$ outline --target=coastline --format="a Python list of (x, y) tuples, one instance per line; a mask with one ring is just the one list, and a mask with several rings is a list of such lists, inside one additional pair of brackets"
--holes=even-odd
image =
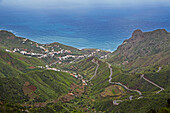
[[(117, 50), (118, 47), (123, 44), (124, 41), (130, 38), (131, 38), (131, 36), (127, 36), (129, 37), (127, 38), (120, 43), (115, 44), (115, 48), (113, 44), (108, 44), (110, 46), (113, 46), (114, 48), (105, 49), (106, 48), (98, 48), (94, 45), (94, 42), (91, 42), (86, 39), (80, 38), (63, 37), (61, 36), (51, 36), (47, 37), (45, 36), (42, 38), (41, 36), (41, 40), (35, 40), (40, 38), (33, 39), (35, 38), (29, 38), (26, 36), (18, 35), (18, 32), (14, 31), (15, 30), (5, 29), (0, 29), (0, 31), (2, 30), (10, 32), (14, 34), (15, 36), (25, 38), (40, 44), (51, 44), (56, 42), (61, 44), (75, 48), (80, 50), (87, 49), (99, 49), (105, 51), (111, 52), (111, 53)], [(153, 30), (141, 31), (144, 32), (150, 32), (160, 29), (166, 29), (167, 33), (169, 31), (165, 28), (157, 28)], [(101, 45), (107, 45), (105, 42), (101, 43), (103, 42), (98, 42), (96, 41), (95, 43)], [(91, 45), (89, 46), (82, 46), (87, 43), (88, 43), (88, 45)], [(77, 43), (77, 39), (78, 41), (80, 43)], [(43, 43), (45, 42), (47, 41), (47, 43)], [(56, 40), (53, 39), (55, 38)], [(133, 31), (132, 32), (133, 34)], [(47, 39), (48, 38), (50, 39)]]
[(109, 49), (109, 50), (102, 49), (89, 47), (77, 47), (70, 45), (61, 43), (61, 42), (56, 41), (49, 43), (42, 43), (35, 40), (33, 40), (29, 38), (27, 38), (24, 36), (17, 35), (17, 32), (13, 31), (14, 30), (0, 29), (0, 31), (4, 31), (9, 32), (13, 34), (17, 37), (22, 37), (20, 38), (28, 39), (34, 42), (41, 44), (45, 44), (49, 45), (55, 43), (59, 43), (63, 45), (68, 46), (75, 48), (79, 50), (85, 50), (96, 49), (97, 50), (98, 49), (104, 51), (110, 52), (114, 52), (114, 49), (113, 51)]
[[(79, 49), (79, 50), (88, 49), (99, 49), (104, 51), (113, 52), (118, 48), (110, 49), (102, 49), (94, 47), (85, 47), (81, 46), (80, 42), (78, 45), (80, 46), (75, 46), (74, 44), (70, 44), (64, 43), (59, 39), (58, 41), (52, 41), (49, 43), (50, 42), (44, 43), (41, 41), (35, 40), (31, 38), (29, 38), (26, 36), (18, 35), (18, 32), (13, 31), (15, 30), (5, 29), (0, 29), (0, 31), (6, 31), (10, 32), (15, 35), (15, 36), (20, 37), (27, 39), (28, 39), (37, 43), (42, 44), (51, 44), (56, 42), (64, 45)], [(77, 38), (77, 40), (81, 40), (81, 42), (82, 44), (84, 40), (85, 43), (90, 43), (86, 41), (88, 40), (80, 39), (82, 38)], [(67, 38), (65, 39), (69, 40), (69, 37), (54, 36), (54, 37), (63, 38)], [(54, 38), (52, 37), (47, 37), (50, 38)], [(70, 40), (72, 40), (71, 38)]]

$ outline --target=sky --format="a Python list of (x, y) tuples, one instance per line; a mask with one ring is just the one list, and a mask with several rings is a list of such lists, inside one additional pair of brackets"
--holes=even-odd
[(41, 8), (47, 9), (51, 9), (55, 8), (62, 9), (68, 9), (73, 8), (71, 9), (82, 8), (99, 7), (125, 7), (140, 6), (144, 5), (142, 6), (161, 5), (165, 5), (170, 4), (170, 0), (0, 0), (0, 4), (1, 8), (2, 6), (15, 7), (20, 8), (37, 9), (43, 9)]

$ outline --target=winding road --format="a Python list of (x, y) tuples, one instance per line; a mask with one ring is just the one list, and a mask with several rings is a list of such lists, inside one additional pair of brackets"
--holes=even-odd
[[(108, 64), (108, 67), (110, 70), (109, 80), (108, 80), (110, 84), (112, 84), (119, 85), (123, 87), (127, 90), (129, 91), (138, 93), (138, 94), (141, 96), (136, 99), (139, 99), (143, 98), (141, 91), (132, 89), (130, 89), (125, 85), (124, 85), (120, 82), (112, 82), (113, 68), (112, 70), (111, 63), (110, 65), (107, 61), (106, 63)], [(144, 77), (144, 74), (143, 74), (139, 76), (141, 77), (141, 78), (157, 87), (161, 89), (162, 90), (160, 90), (157, 92), (155, 93), (157, 94), (164, 90), (165, 89), (151, 81)], [(86, 81), (90, 81), (97, 75), (98, 67), (99, 69), (99, 64), (93, 60), (91, 61), (97, 65), (97, 66), (95, 70), (95, 72), (93, 76), (88, 80)], [(123, 100), (113, 100), (113, 105), (119, 105), (120, 102), (123, 102)], [(132, 99), (133, 97), (133, 96), (129, 96), (129, 100), (134, 100)], [(163, 67), (159, 67), (158, 71), (156, 72), (159, 72), (162, 68)], [(81, 78), (82, 80), (82, 75)]]
[(128, 87), (119, 82), (114, 82), (110, 81), (112, 80), (112, 69), (110, 64), (108, 63), (107, 63), (110, 70), (109, 83), (119, 85), (123, 87), (129, 91), (133, 92), (137, 92), (140, 96), (141, 95), (143, 94), (138, 90), (129, 89)]
[(119, 105), (120, 102), (124, 102), (121, 100), (113, 100), (113, 104), (115, 105)]
[[(129, 89), (128, 87), (119, 82), (114, 82), (110, 81), (112, 80), (112, 69), (111, 65), (107, 62), (105, 63), (107, 63), (110, 70), (109, 83), (112, 84), (119, 85), (123, 87), (127, 90), (132, 92), (136, 92), (140, 95), (142, 95), (142, 93), (138, 90)], [(119, 105), (120, 102), (123, 102), (123, 100), (113, 100), (113, 105)], [(133, 96), (131, 96), (130, 95), (129, 100), (132, 100)], [(141, 96), (137, 99), (143, 98), (143, 96)]]
[(133, 96), (131, 96), (130, 95), (129, 100), (132, 100)]
[[(114, 82), (110, 81), (112, 80), (112, 70), (111, 65), (107, 62), (105, 63), (107, 63), (110, 70), (109, 83), (119, 85), (130, 91), (138, 92), (137, 93), (141, 96), (136, 99), (140, 99), (143, 98), (142, 93), (138, 90), (129, 89), (128, 87), (119, 82)], [(162, 90), (160, 90), (157, 92), (155, 93), (157, 94), (164, 90), (165, 89), (151, 81), (144, 77), (144, 74), (143, 74), (139, 76), (148, 82), (161, 89)], [(113, 100), (113, 104), (115, 105), (119, 105), (120, 102), (123, 102), (123, 100)], [(162, 68), (163, 67), (159, 67), (158, 71), (156, 72), (159, 72)], [(131, 96), (130, 95), (129, 100), (132, 100), (133, 96)]]
[(162, 67), (158, 67), (160, 68), (156, 71), (158, 72), (161, 71)]
[[(157, 94), (164, 90), (165, 89), (151, 81), (144, 77), (144, 74), (142, 74), (141, 77), (142, 78), (148, 82), (161, 89), (162, 90), (160, 90), (157, 92), (155, 93)], [(160, 68), (159, 69), (160, 71)], [(159, 71), (158, 70), (158, 72), (159, 72)]]
[(93, 60), (91, 61), (97, 65), (94, 75), (87, 81), (90, 81), (96, 76), (99, 65), (98, 63)]

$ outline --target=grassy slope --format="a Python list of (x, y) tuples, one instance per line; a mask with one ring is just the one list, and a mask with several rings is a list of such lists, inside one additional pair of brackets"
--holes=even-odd
[(66, 70), (73, 71), (71, 72), (76, 72), (84, 76), (84, 78), (88, 79), (92, 76), (93, 76), (96, 66), (97, 65), (90, 61), (95, 57), (91, 57), (89, 58), (83, 59), (77, 62), (66, 65), (64, 65), (63, 69)]
[(39, 95), (39, 100), (45, 101), (46, 100), (57, 99), (58, 97), (68, 93), (70, 90), (70, 85), (73, 83), (77, 83), (75, 79), (67, 73), (51, 71), (43, 70), (40, 71), (34, 71), (23, 74), (21, 74), (17, 77), (4, 78), (0, 78), (1, 83), (0, 88), (2, 92), (1, 93), (0, 97), (0, 101), (19, 102), (24, 102), (26, 98), (27, 100), (28, 101), (30, 99), (25, 96), (24, 97), (23, 90), (24, 84), (25, 82), (29, 82), (30, 84), (31, 85), (36, 87), (38, 89), (34, 92), (38, 97)]
[(21, 72), (18, 70), (14, 68), (10, 65), (5, 62), (4, 62), (0, 60), (0, 77), (10, 77), (19, 75)]
[(91, 88), (93, 92), (89, 95), (93, 95), (101, 93), (103, 90), (104, 92), (104, 90), (108, 85), (109, 87), (109, 81), (108, 83), (110, 73), (109, 70), (108, 65), (106, 63), (102, 62), (101, 63), (100, 61), (99, 66), (96, 76), (92, 79), (91, 83), (93, 84)]
[[(98, 111), (102, 111), (111, 112), (111, 111), (118, 112), (125, 112), (129, 113), (136, 112), (147, 112), (151, 109), (155, 109), (156, 110), (161, 109), (161, 107), (165, 107), (166, 106), (166, 102), (170, 95), (170, 83), (170, 79), (169, 75), (170, 71), (170, 67), (168, 66), (170, 61), (169, 52), (168, 47), (169, 49), (169, 35), (166, 31), (162, 30), (156, 30), (158, 31), (149, 32), (144, 34), (144, 39), (137, 40), (135, 44), (130, 42), (133, 40), (130, 39), (126, 41), (128, 43), (120, 45), (119, 47), (113, 54), (113, 55), (108, 61), (113, 64), (120, 64), (126, 61), (130, 62), (124, 65), (123, 64), (124, 70), (120, 70), (119, 68), (115, 67), (113, 67), (113, 72), (115, 71), (118, 73), (113, 73), (113, 77), (112, 81), (118, 81), (124, 84), (133, 89), (137, 89), (143, 92), (144, 98), (139, 100), (136, 99), (132, 101), (126, 101), (117, 106), (113, 106), (110, 99), (103, 99), (101, 102), (100, 100), (95, 103), (96, 107)], [(156, 95), (155, 92), (159, 90), (161, 90), (160, 89), (156, 87), (142, 79), (140, 79), (140, 74), (145, 74), (145, 77), (164, 88), (166, 89), (160, 93)], [(159, 72), (155, 72), (157, 71), (159, 66), (163, 69)], [(138, 95), (137, 94), (133, 94), (134, 98)], [(128, 73), (130, 72), (141, 72), (139, 73)], [(144, 70), (146, 71), (141, 71)]]
[(83, 75), (86, 80), (88, 80), (93, 76), (96, 69), (96, 64), (91, 61), (94, 59), (99, 61), (99, 67), (96, 75), (91, 81), (91, 83), (94, 85), (91, 87), (93, 91), (91, 95), (98, 94), (100, 92), (104, 91), (104, 87), (105, 88), (109, 85), (108, 81), (109, 77), (109, 70), (108, 65), (104, 62), (98, 60), (98, 59), (94, 57), (91, 57), (84, 59), (80, 61), (65, 67), (65, 69), (67, 69), (75, 71)]
[(26, 82), (27, 81), (29, 82), (33, 85), (37, 87), (36, 93), (37, 92), (39, 94), (40, 98), (47, 99), (47, 100), (57, 98), (62, 95), (67, 93), (70, 89), (71, 82), (72, 83), (76, 83), (75, 79), (67, 73), (62, 72), (48, 71), (34, 71), (32, 72), (31, 72), (24, 74), (19, 77), (20, 80), (21, 78), (21, 80)]
[(25, 96), (22, 90), (22, 89), (24, 82), (19, 79), (14, 77), (9, 77), (11, 78), (0, 78), (0, 89), (1, 93), (0, 97), (0, 101), (3, 101), (15, 103), (15, 102), (18, 103), (22, 103), (29, 100), (28, 96)]
[[(169, 35), (166, 31), (162, 30), (157, 30), (152, 32), (144, 33), (144, 38), (137, 40), (131, 39), (124, 41), (128, 43), (120, 45), (118, 48), (111, 56), (108, 61), (113, 64), (115, 65), (120, 64), (126, 61), (130, 62), (124, 65), (123, 64), (124, 70), (121, 70), (121, 69), (117, 67), (113, 67), (113, 72), (112, 81), (120, 82), (126, 85), (132, 89), (137, 89), (143, 92), (144, 98), (139, 100), (136, 99), (132, 101), (127, 101), (123, 102), (118, 106), (114, 106), (113, 108), (112, 100), (108, 98), (103, 99), (98, 101), (96, 101), (95, 106), (96, 104), (97, 111), (101, 111), (112, 112), (110, 111), (119, 112), (125, 112), (129, 113), (136, 112), (146, 112), (152, 109), (158, 110), (159, 109), (166, 106), (166, 102), (170, 95), (170, 85), (169, 70), (170, 72), (169, 62), (170, 58), (169, 57)], [(160, 89), (156, 87), (142, 79), (140, 79), (140, 74), (145, 74), (145, 77), (157, 84), (165, 88), (165, 90), (159, 94), (155, 94), (156, 91), (160, 90)], [(159, 72), (155, 72), (157, 71), (159, 66), (162, 66), (163, 69)], [(135, 98), (138, 94), (132, 94)], [(139, 73), (128, 73), (130, 72), (141, 72)], [(137, 34), (138, 38), (139, 38), (141, 34)]]
[[(157, 66), (146, 68), (147, 70), (144, 71), (140, 73), (130, 73), (125, 70), (122, 70), (121, 68), (114, 66), (112, 66), (113, 70), (112, 81), (119, 82), (120, 82), (132, 89), (137, 89), (141, 91), (145, 97), (144, 99), (138, 100), (134, 100), (130, 103), (133, 103), (132, 105), (128, 105), (133, 109), (128, 111), (130, 112), (136, 110), (140, 111), (140, 110), (133, 107), (134, 103), (136, 105), (141, 105), (137, 102), (151, 102), (147, 104), (142, 104), (142, 108), (141, 113), (146, 107), (146, 111), (152, 109), (156, 108), (158, 109), (164, 106), (165, 106), (166, 101), (169, 94), (170, 86), (169, 82), (170, 80), (169, 76), (170, 70), (169, 66), (163, 66), (161, 71), (159, 72), (155, 72), (157, 71), (159, 66)], [(136, 98), (139, 97), (137, 93), (130, 92), (124, 93), (127, 95), (122, 94), (118, 96), (116, 95), (112, 97), (106, 96), (108, 97), (101, 97), (100, 94), (110, 85), (108, 81), (109, 77), (110, 74), (109, 69), (107, 64), (103, 62), (99, 62), (100, 65), (96, 76), (92, 79), (91, 83), (93, 84), (92, 86), (88, 87), (90, 92), (88, 92), (88, 96), (92, 97), (90, 98), (95, 98), (95, 100), (94, 104), (97, 111), (105, 111), (110, 112), (114, 110), (117, 111), (119, 107), (123, 107), (121, 109), (126, 105), (124, 104), (120, 104), (119, 106), (115, 106), (113, 110), (113, 108), (112, 100), (116, 99), (128, 99), (130, 95), (133, 95), (135, 99)], [(90, 65), (92, 61), (90, 61), (94, 58), (90, 58), (83, 60), (74, 65), (77, 70), (80, 70), (81, 73), (85, 73), (90, 69), (85, 67), (96, 67), (94, 68), (93, 69), (93, 74), (97, 65), (93, 64), (95, 65)], [(144, 73), (145, 77), (159, 85), (165, 88), (165, 91), (161, 92), (160, 95), (155, 95), (155, 91), (161, 90), (146, 81), (142, 79), (140, 79), (140, 75)], [(160, 101), (160, 104), (157, 104), (156, 100)], [(126, 101), (122, 103), (129, 103), (129, 101)], [(92, 71), (91, 74), (87, 75), (87, 76), (91, 77)], [(125, 111), (125, 109), (121, 110)], [(159, 96), (162, 95), (164, 96)]]
[[(166, 89), (159, 94), (155, 94), (157, 90), (158, 92), (160, 89), (147, 82), (139, 77), (140, 74), (129, 74), (122, 72), (118, 72), (120, 73), (113, 74), (113, 78), (112, 81), (119, 81), (124, 84), (128, 86), (133, 89), (138, 89), (143, 92), (144, 98), (139, 100), (135, 99), (131, 101), (125, 101), (120, 104), (121, 105), (115, 106), (113, 108), (113, 106), (112, 102), (113, 98), (109, 98), (99, 99), (95, 104), (98, 111), (102, 111), (111, 112), (111, 111), (118, 112), (125, 112), (129, 113), (136, 112), (146, 112), (150, 110), (151, 109), (158, 110), (166, 106), (166, 102), (168, 99), (170, 95), (170, 80), (169, 76), (170, 70), (169, 66), (165, 66), (160, 72), (156, 72), (157, 68), (150, 68), (144, 72), (143, 72), (145, 75), (145, 77), (164, 88)], [(133, 97), (134, 98), (138, 97), (138, 95), (132, 93)], [(124, 98), (119, 98), (122, 99)]]
[(107, 61), (113, 64), (117, 64), (122, 65), (122, 63), (124, 63), (128, 61), (129, 62), (123, 65), (126, 69), (129, 69), (134, 71), (136, 70), (141, 71), (143, 67), (143, 70), (147, 67), (155, 65), (165, 65), (169, 64), (170, 60), (169, 53), (170, 44), (169, 46), (170, 40), (170, 35), (167, 31), (163, 29), (159, 29), (151, 32), (147, 32), (141, 33), (134, 31), (134, 32), (131, 38), (127, 40), (125, 40), (123, 44), (119, 46), (117, 50), (111, 54), (110, 53), (110, 57)]
[[(145, 113), (151, 110), (151, 109), (158, 110), (162, 108), (162, 107), (166, 107), (167, 103), (168, 98), (169, 100), (170, 94), (170, 93), (161, 93), (156, 95), (152, 95), (149, 97), (145, 97), (142, 99), (137, 100), (129, 101), (122, 102), (119, 106), (113, 107), (112, 112), (117, 113), (121, 112), (130, 113)], [(167, 112), (162, 112), (165, 113)]]
[(44, 63), (38, 59), (36, 58), (32, 58), (26, 57), (23, 55), (16, 53), (11, 53), (7, 52), (0, 48), (0, 61), (1, 63), (0, 68), (1, 66), (0, 70), (2, 71), (0, 71), (3, 75), (4, 73), (4, 76), (13, 76), (18, 75), (16, 74), (20, 72), (18, 71), (23, 72), (27, 72), (31, 70), (30, 67), (32, 67), (36, 68), (36, 66), (44, 66)]
[(27, 81), (31, 83), (30, 85), (37, 87), (37, 89), (35, 93), (42, 99), (40, 100), (47, 100), (57, 98), (62, 95), (67, 93), (70, 89), (71, 82), (72, 83), (76, 83), (75, 79), (67, 73), (51, 71), (35, 69), (29, 69), (30, 65), (35, 67), (40, 65), (44, 65), (43, 62), (39, 61), (39, 59), (35, 58), (29, 58), (17, 53), (10, 53), (6, 52), (2, 49), (0, 49), (0, 64), (1, 62), (0, 69), (0, 79), (1, 83), (0, 87), (2, 92), (1, 93), (0, 100), (3, 101), (16, 101), (21, 102), (25, 101), (25, 97), (23, 94), (22, 88), (23, 88), (25, 82)]

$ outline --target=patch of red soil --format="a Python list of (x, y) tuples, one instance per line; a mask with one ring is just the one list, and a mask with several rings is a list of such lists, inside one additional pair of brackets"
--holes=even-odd
[(35, 69), (35, 67), (34, 66), (30, 66), (29, 69)]
[(25, 82), (25, 83), (22, 89), (23, 89), (24, 94), (29, 96), (30, 98), (31, 99), (38, 98), (40, 97), (36, 94), (35, 93), (34, 91), (38, 90), (36, 89), (38, 88), (32, 85), (31, 86), (29, 82)]
[(30, 86), (26, 86), (33, 91), (35, 91), (37, 88), (35, 86), (31, 85)]
[(29, 86), (31, 84), (29, 82), (25, 82), (24, 86)]
[(9, 65), (11, 65), (11, 62), (8, 62)]

